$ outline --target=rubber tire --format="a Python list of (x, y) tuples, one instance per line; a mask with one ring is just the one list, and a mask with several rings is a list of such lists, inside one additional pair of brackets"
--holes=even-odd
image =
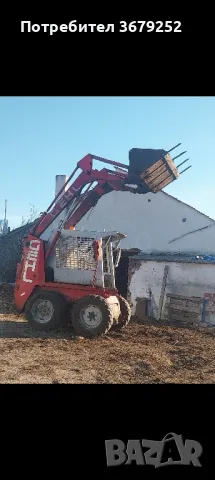
[(113, 330), (117, 331), (121, 330), (127, 326), (130, 321), (131, 317), (131, 308), (128, 302), (124, 297), (120, 296), (118, 298), (120, 304), (120, 308), (121, 312), (117, 323), (113, 325)]
[[(40, 292), (33, 294), (28, 301), (25, 308), (25, 315), (29, 323), (34, 329), (46, 331), (59, 328), (65, 325), (67, 319), (66, 314), (66, 303), (63, 297), (56, 293), (48, 291), (40, 291)], [(54, 308), (54, 312), (52, 317), (50, 321), (45, 324), (41, 324), (37, 322), (34, 318), (32, 314), (32, 307), (34, 303), (37, 299), (45, 300), (49, 300), (52, 304)]]
[[(103, 297), (96, 295), (90, 295), (82, 298), (77, 301), (72, 310), (72, 324), (74, 329), (77, 334), (86, 338), (91, 338), (100, 335), (105, 334), (109, 331), (112, 326), (114, 321), (112, 312), (107, 302)], [(80, 311), (88, 305), (94, 305), (98, 307), (102, 313), (102, 321), (99, 326), (91, 330), (84, 326), (80, 321)]]

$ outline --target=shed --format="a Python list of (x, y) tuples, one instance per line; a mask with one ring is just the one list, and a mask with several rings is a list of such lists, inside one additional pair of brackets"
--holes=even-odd
[[(148, 302), (148, 315), (157, 319), (166, 319), (174, 321), (184, 321), (205, 322), (212, 325), (215, 325), (215, 256), (193, 254), (167, 253), (147, 254), (141, 253), (129, 259), (128, 284), (128, 297), (131, 302), (133, 315), (141, 316), (141, 310), (140, 306), (146, 298)], [(142, 311), (143, 317), (146, 312)]]

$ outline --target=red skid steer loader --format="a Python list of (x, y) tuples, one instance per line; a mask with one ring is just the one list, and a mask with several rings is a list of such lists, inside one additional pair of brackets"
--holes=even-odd
[[(56, 329), (70, 322), (78, 334), (85, 337), (90, 337), (107, 333), (111, 328), (120, 329), (127, 325), (131, 316), (131, 310), (128, 301), (120, 296), (115, 285), (115, 269), (119, 260), (120, 253), (119, 244), (124, 235), (117, 232), (89, 232), (77, 231), (73, 228), (89, 210), (94, 207), (102, 196), (114, 190), (119, 191), (127, 191), (137, 194), (156, 193), (179, 177), (179, 173), (169, 152), (164, 150), (140, 149), (132, 149), (129, 153), (129, 166), (89, 154), (79, 161), (75, 170), (67, 180), (67, 191), (63, 193), (64, 186), (50, 205), (46, 212), (42, 213), (23, 242), (22, 256), (17, 268), (15, 288), (15, 303), (19, 312), (24, 312), (29, 322), (34, 328), (43, 330)], [(93, 169), (93, 158), (113, 167), (99, 170)], [(61, 213), (61, 217), (56, 226), (56, 221)]]

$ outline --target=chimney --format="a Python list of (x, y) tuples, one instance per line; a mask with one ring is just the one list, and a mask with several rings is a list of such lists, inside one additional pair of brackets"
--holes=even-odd
[[(55, 197), (58, 194), (61, 189), (65, 184), (68, 178), (66, 175), (56, 175), (55, 180)], [(63, 190), (62, 193), (58, 199), (59, 200), (63, 194), (67, 191), (68, 187), (68, 185), (66, 185)]]
[[(68, 178), (68, 176), (64, 175), (56, 175), (55, 180), (55, 196), (59, 193), (62, 188), (63, 188), (63, 190), (59, 197), (58, 196), (57, 203), (59, 200), (68, 189), (68, 183), (65, 187), (65, 184)], [(66, 209), (57, 217), (56, 221), (53, 222), (53, 228), (56, 229), (58, 228), (59, 221), (63, 219), (64, 219), (65, 216), (67, 212), (66, 213)]]
[[(64, 219), (64, 217), (66, 213), (66, 209), (56, 218), (58, 219), (54, 220), (41, 237), (42, 239), (47, 241), (47, 240), (51, 241), (53, 233), (57, 230), (60, 220)], [(68, 178), (66, 175), (56, 175), (55, 178), (55, 198), (57, 194), (58, 194), (65, 184)], [(59, 201), (59, 200), (68, 188), (68, 184), (67, 186), (65, 186), (60, 196), (58, 197), (57, 202)]]

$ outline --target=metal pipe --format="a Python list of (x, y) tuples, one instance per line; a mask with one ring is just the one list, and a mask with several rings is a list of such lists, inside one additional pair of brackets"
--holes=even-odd
[(203, 323), (207, 323), (205, 322), (206, 312), (208, 301), (208, 299), (204, 298), (203, 303), (202, 313), (201, 322)]
[(4, 220), (6, 221), (7, 215), (7, 200), (5, 200), (5, 216)]
[(110, 164), (114, 166), (123, 168), (128, 169), (129, 167), (128, 165), (117, 162), (103, 158), (104, 157), (95, 156), (91, 154), (89, 155), (91, 155), (93, 159), (100, 161), (104, 163)]
[(173, 161), (181, 156), (187, 152), (188, 151), (184, 151), (178, 155), (177, 156), (172, 158)]
[(180, 175), (190, 168), (191, 168), (191, 165), (185, 169), (181, 172), (180, 171)]
[(177, 168), (178, 168), (190, 159), (188, 158), (185, 160), (176, 167)]
[(169, 153), (175, 149), (182, 144), (180, 143), (177, 144), (177, 145), (173, 147), (169, 150), (168, 149), (168, 153)]

